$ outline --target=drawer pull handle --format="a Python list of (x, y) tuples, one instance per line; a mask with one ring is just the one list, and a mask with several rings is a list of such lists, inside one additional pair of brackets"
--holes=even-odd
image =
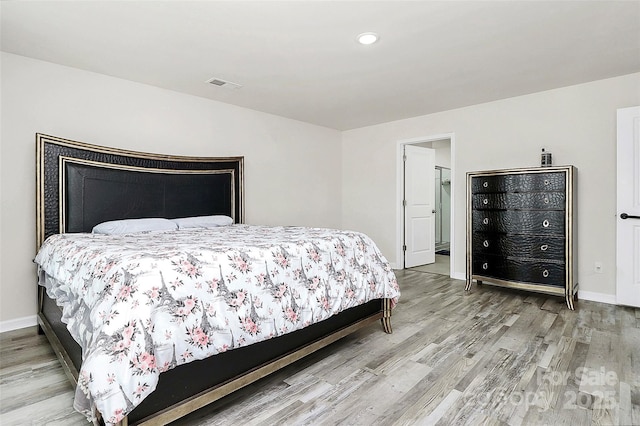
[(483, 184), (483, 187), (486, 188), (488, 187), (488, 183), (486, 180)]
[(540, 247), (541, 251), (546, 251), (548, 249), (548, 245), (546, 244), (545, 244)]
[(487, 225), (489, 223), (489, 219), (488, 218), (484, 218), (483, 220), (483, 224)]
[(486, 198), (484, 199), (483, 200), (483, 204), (486, 205), (488, 204), (488, 199)]
[(483, 270), (487, 270), (488, 268), (488, 263), (484, 262), (486, 263), (483, 263), (482, 268)]
[(549, 227), (550, 224), (548, 220), (545, 219), (542, 224), (545, 228)]
[(543, 277), (547, 278), (549, 276), (549, 272), (548, 270), (544, 270), (542, 274), (543, 276)]
[(544, 199), (544, 203), (547, 204), (549, 204), (550, 200), (549, 202), (549, 198), (545, 197)]
[(484, 240), (483, 245), (485, 248), (488, 247), (489, 247), (489, 243), (488, 240)]
[(544, 182), (545, 185), (549, 185), (550, 184), (550, 180), (549, 179), (545, 179)]

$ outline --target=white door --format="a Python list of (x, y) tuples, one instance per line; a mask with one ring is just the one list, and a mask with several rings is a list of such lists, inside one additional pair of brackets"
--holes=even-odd
[(435, 167), (435, 150), (411, 145), (405, 145), (405, 193), (405, 264), (406, 268), (435, 262), (435, 177), (434, 173)]
[(617, 122), (617, 249), (616, 255), (617, 273), (617, 303), (621, 305), (640, 307), (640, 107), (618, 109)]

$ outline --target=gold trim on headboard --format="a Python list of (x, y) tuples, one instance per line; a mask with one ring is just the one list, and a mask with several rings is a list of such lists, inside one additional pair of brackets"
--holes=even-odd
[(157, 160), (193, 162), (218, 162), (241, 161), (245, 158), (242, 156), (226, 157), (202, 157), (158, 154), (154, 153), (150, 153), (96, 145), (71, 140), (53, 136), (37, 133), (36, 136), (37, 141), (43, 143), (46, 141), (60, 146), (64, 146), (86, 150), (101, 153), (118, 155), (137, 158)]
[(36, 134), (36, 252), (38, 251), (44, 240), (44, 141), (39, 138), (42, 135)]

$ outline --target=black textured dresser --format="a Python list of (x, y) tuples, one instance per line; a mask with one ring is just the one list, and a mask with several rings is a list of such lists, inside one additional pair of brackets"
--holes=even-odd
[(474, 279), (481, 285), (484, 281), (497, 285), (555, 295), (564, 296), (569, 308), (573, 309), (578, 290), (576, 253), (576, 197), (577, 169), (572, 166), (548, 167), (471, 172), (467, 173), (467, 279), (466, 290), (470, 289)]

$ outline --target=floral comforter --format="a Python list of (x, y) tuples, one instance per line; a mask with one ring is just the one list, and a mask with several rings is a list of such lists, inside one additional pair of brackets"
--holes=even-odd
[(376, 298), (390, 298), (394, 305), (400, 294), (395, 276), (389, 264), (369, 238), (361, 233), (312, 228), (234, 225), (220, 228), (143, 233), (124, 235), (67, 234), (54, 235), (46, 240), (36, 257), (41, 283), (63, 309), (63, 321), (83, 350), (83, 360), (74, 405), (76, 409), (91, 419), (94, 404), (108, 424), (119, 421), (156, 388), (160, 373), (178, 365), (284, 334), (323, 320), (344, 310)]

